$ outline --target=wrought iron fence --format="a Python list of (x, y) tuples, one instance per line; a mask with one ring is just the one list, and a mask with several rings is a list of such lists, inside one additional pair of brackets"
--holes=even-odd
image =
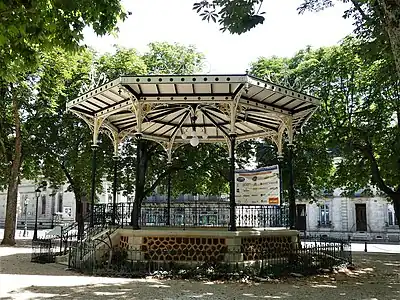
[(331, 249), (339, 249), (339, 251), (334, 252), (332, 255), (345, 261), (352, 263), (352, 259), (351, 240), (348, 238), (342, 238), (323, 236), (311, 236), (309, 235), (305, 237), (301, 237), (301, 243), (302, 247), (334, 247)]
[(59, 250), (58, 245), (55, 244), (52, 239), (35, 239), (37, 240), (32, 240), (32, 247), (31, 262), (40, 263), (50, 263), (55, 262), (55, 258), (56, 254)]
[[(230, 210), (229, 203), (225, 202), (201, 203), (181, 203), (171, 203), (168, 207), (167, 203), (143, 203), (141, 209), (141, 213), (139, 222), (140, 226), (145, 227), (154, 226), (158, 227), (162, 226), (181, 227), (228, 227), (229, 223), (229, 214)], [(236, 225), (239, 227), (288, 227), (288, 207), (264, 205), (236, 205)], [(94, 211), (94, 223), (98, 225), (105, 224), (111, 224), (113, 219), (113, 215), (115, 215), (115, 223), (122, 227), (131, 225), (131, 213), (133, 209), (133, 203), (117, 203), (114, 212), (112, 204), (96, 204)]]
[[(183, 228), (190, 227), (223, 227), (227, 228), (229, 224), (229, 203), (225, 202), (196, 203), (183, 203), (180, 202), (167, 205), (167, 203), (143, 203), (139, 223), (141, 227), (162, 227), (166, 226)], [(48, 251), (48, 256), (52, 257), (56, 255), (66, 255), (69, 249), (77, 246), (79, 243), (88, 241), (106, 228), (126, 227), (131, 225), (131, 214), (133, 207), (133, 203), (118, 203), (114, 210), (112, 204), (94, 204), (94, 227), (90, 226), (90, 213), (84, 217), (84, 227), (81, 236), (79, 236), (78, 227), (78, 223), (74, 222), (67, 226), (61, 229), (61, 233), (47, 238), (51, 245)], [(255, 228), (270, 227), (287, 227), (288, 223), (288, 211), (287, 207), (255, 205), (238, 205), (236, 208), (236, 223), (237, 227), (251, 227)], [(32, 244), (33, 252), (46, 253), (45, 239)], [(31, 260), (36, 262), (36, 258)]]
[[(168, 277), (221, 279), (250, 277), (281, 277), (296, 273), (305, 275), (328, 271), (337, 266), (351, 264), (351, 244), (347, 241), (329, 241), (307, 244), (282, 251), (268, 252), (253, 252), (241, 249), (225, 251), (217, 260), (208, 259), (207, 252), (200, 253), (195, 257), (204, 257), (203, 261), (189, 260), (180, 261), (164, 260), (154, 260), (145, 256), (141, 250), (114, 248), (99, 248), (87, 243), (83, 243), (79, 246), (71, 248), (69, 252), (69, 267), (85, 274), (130, 277), (141, 277), (151, 275), (160, 275)], [(165, 253), (165, 257), (174, 256), (174, 249), (170, 249), (169, 253)]]
[[(108, 228), (107, 224), (103, 222), (99, 222), (95, 223), (93, 227), (90, 224), (89, 219), (90, 215), (86, 215), (84, 218), (83, 229), (81, 235), (79, 232), (78, 227), (78, 222), (74, 222), (64, 227), (62, 225), (60, 228), (60, 232), (54, 235), (46, 235), (46, 240), (51, 241), (52, 247), (52, 252), (54, 256), (61, 255), (66, 255), (70, 247), (76, 246), (79, 242), (87, 240), (95, 236), (106, 228)], [(35, 242), (37, 243), (32, 243), (32, 249), (39, 246), (40, 242)], [(44, 242), (44, 239), (40, 240)]]

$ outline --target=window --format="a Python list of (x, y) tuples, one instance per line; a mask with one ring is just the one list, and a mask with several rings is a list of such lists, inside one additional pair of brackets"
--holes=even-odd
[(54, 215), (55, 213), (56, 198), (56, 194), (54, 193), (52, 193), (51, 196), (51, 215)]
[(394, 211), (390, 210), (388, 210), (388, 224), (389, 226), (393, 226), (398, 225), (398, 222), (396, 217)]
[(46, 214), (46, 196), (44, 195), (42, 195), (41, 200), (41, 214), (44, 215)]
[(321, 205), (320, 205), (319, 209), (320, 213), (320, 216), (319, 225), (324, 227), (332, 225), (331, 224), (330, 217), (329, 204), (325, 203)]
[(58, 196), (58, 212), (63, 212), (63, 194), (59, 193)]

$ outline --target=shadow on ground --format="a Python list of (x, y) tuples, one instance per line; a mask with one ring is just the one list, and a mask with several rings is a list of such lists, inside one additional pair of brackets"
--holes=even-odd
[(39, 264), (31, 262), (31, 253), (24, 252), (15, 254), (6, 254), (2, 253), (0, 247), (0, 274), (5, 274), (28, 275), (51, 275), (76, 276), (80, 275), (71, 271), (66, 271), (67, 266), (56, 264)]
[(390, 287), (386, 285), (377, 285), (372, 282), (359, 282), (355, 281), (341, 282), (326, 282), (318, 280), (310, 282), (305, 278), (277, 284), (273, 283), (243, 284), (239, 283), (214, 283), (168, 280), (159, 281), (155, 280), (145, 280), (141, 281), (133, 280), (126, 283), (103, 283), (75, 286), (31, 286), (10, 292), (5, 299), (42, 299), (51, 298), (55, 300), (64, 300), (75, 299), (79, 300), (102, 299), (139, 299), (143, 300), (172, 299), (176, 300), (201, 298), (206, 299), (248, 299), (252, 298), (265, 299), (318, 299), (323, 298), (327, 300), (332, 299), (366, 299), (370, 300), (377, 299), (400, 299), (400, 285)]
[(265, 299), (322, 299), (326, 300), (335, 299), (358, 299), (373, 300), (400, 299), (400, 254), (382, 254), (360, 253), (354, 254), (355, 269), (341, 269), (334, 273), (309, 277), (291, 278), (279, 281), (255, 283), (241, 283), (203, 282), (183, 280), (132, 279), (92, 277), (84, 276), (65, 270), (65, 266), (54, 264), (47, 264), (43, 265), (30, 262), (30, 253), (21, 253), (13, 254), (3, 251), (6, 255), (0, 256), (0, 298), (5, 300), (24, 299), (43, 299), (64, 300), (75, 299), (79, 300), (102, 299), (141, 299), (145, 300), (170, 299), (178, 300), (199, 298), (204, 299), (248, 299), (252, 298)]

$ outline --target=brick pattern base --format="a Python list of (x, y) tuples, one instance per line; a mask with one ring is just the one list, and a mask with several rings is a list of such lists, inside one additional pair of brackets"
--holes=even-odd
[(243, 253), (243, 260), (253, 260), (274, 258), (287, 256), (287, 254), (294, 246), (292, 239), (292, 237), (288, 236), (262, 236), (258, 237), (243, 237), (241, 243), (241, 253)]
[(218, 237), (211, 238), (199, 237), (163, 237), (143, 237), (143, 242), (141, 247), (141, 251), (144, 255), (144, 260), (161, 261), (224, 261), (224, 255), (227, 251), (226, 239)]

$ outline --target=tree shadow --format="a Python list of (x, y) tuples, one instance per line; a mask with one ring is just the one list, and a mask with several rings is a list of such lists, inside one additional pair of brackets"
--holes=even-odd
[(66, 270), (66, 266), (55, 264), (39, 264), (30, 262), (30, 253), (19, 253), (0, 256), (0, 284), (8, 289), (7, 293), (0, 293), (2, 299), (69, 299), (139, 299), (191, 299), (195, 298), (210, 299), (247, 299), (251, 298), (274, 299), (305, 299), (322, 296), (326, 299), (400, 299), (400, 254), (364, 253), (354, 254), (355, 268), (340, 268), (331, 273), (327, 273), (308, 277), (290, 278), (265, 282), (213, 282), (148, 278), (144, 279), (134, 279), (84, 276), (78, 273)]
[(80, 274), (70, 271), (66, 272), (67, 266), (54, 263), (48, 264), (40, 264), (31, 262), (31, 253), (21, 252), (22, 253), (6, 254), (2, 253), (0, 256), (0, 274), (7, 274), (30, 275), (64, 275), (79, 276)]
[(399, 299), (400, 293), (400, 285), (395, 288), (389, 288), (383, 285), (379, 290), (374, 283), (362, 283), (358, 285), (354, 282), (348, 283), (340, 282), (320, 283), (310, 282), (305, 278), (297, 279), (290, 283), (260, 283), (256, 284), (224, 283), (209, 283), (196, 281), (144, 279), (140, 280), (128, 280), (124, 283), (115, 282), (111, 283), (107, 282), (107, 278), (98, 278), (102, 280), (95, 284), (89, 284), (85, 285), (67, 286), (68, 282), (60, 282), (60, 286), (30, 286), (10, 292), (5, 299), (13, 300), (20, 299), (40, 299), (65, 300), (74, 299), (78, 300), (95, 299), (131, 299), (150, 300), (172, 299), (176, 300), (185, 299), (249, 299), (253, 298), (262, 299), (317, 299), (322, 296), (325, 300), (335, 299), (362, 299), (367, 300), (380, 299)]
[(273, 293), (265, 291), (265, 286), (258, 286), (257, 289), (248, 285), (244, 285), (238, 286), (237, 284), (227, 283), (216, 285), (211, 285), (201, 282), (178, 281), (174, 280), (169, 281), (141, 280), (133, 280), (127, 283), (117, 283), (109, 284), (105, 283), (75, 286), (31, 286), (13, 291), (3, 300), (30, 299), (43, 299), (50, 298), (53, 300), (65, 300), (74, 299), (79, 300), (94, 299), (134, 299), (147, 300), (176, 299), (246, 299), (250, 298), (279, 299), (293, 298), (293, 295), (285, 291), (280, 291), (276, 289), (276, 284)]

